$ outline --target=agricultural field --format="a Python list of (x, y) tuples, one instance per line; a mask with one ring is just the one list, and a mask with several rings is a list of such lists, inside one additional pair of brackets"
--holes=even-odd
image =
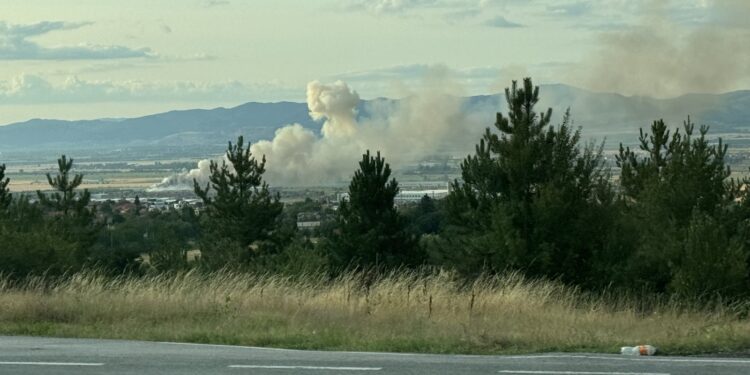
[[(152, 149), (140, 150), (123, 152), (122, 159), (113, 158), (110, 151), (80, 151), (80, 156), (72, 155), (75, 161), (74, 172), (85, 175), (81, 187), (88, 189), (94, 194), (102, 194), (109, 198), (132, 197), (136, 195), (150, 197), (180, 197), (192, 195), (192, 186), (162, 190), (152, 188), (167, 177), (188, 171), (195, 168), (199, 160), (214, 157), (220, 153), (204, 155), (195, 153), (156, 155)], [(57, 172), (56, 158), (60, 156), (50, 153), (39, 155), (28, 153), (6, 153), (0, 161), (7, 165), (6, 175), (11, 179), (9, 187), (12, 192), (23, 193), (48, 190), (49, 186), (45, 176), (48, 172), (53, 175)], [(460, 177), (460, 155), (436, 155), (425, 161), (411, 163), (395, 170), (394, 177), (404, 186), (447, 186), (448, 182)], [(274, 190), (280, 192), (283, 200), (290, 201), (302, 200), (308, 197), (331, 195), (343, 190), (347, 184), (338, 180), (324, 186), (299, 187), (279, 186), (271, 186)]]

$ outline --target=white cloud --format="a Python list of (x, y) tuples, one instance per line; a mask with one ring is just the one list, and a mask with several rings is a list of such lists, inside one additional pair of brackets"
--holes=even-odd
[(116, 45), (105, 45), (83, 44), (75, 46), (48, 47), (42, 46), (28, 39), (52, 32), (77, 29), (92, 24), (90, 23), (48, 22), (48, 21), (25, 25), (15, 25), (0, 21), (0, 60), (92, 60), (154, 57), (155, 55), (149, 48), (134, 49), (129, 47)]
[(558, 15), (574, 17), (582, 16), (590, 13), (593, 6), (591, 2), (585, 1), (577, 1), (570, 3), (561, 3), (551, 4), (547, 6), (547, 10), (553, 14)]
[(516, 28), (523, 27), (523, 25), (518, 23), (507, 20), (504, 16), (497, 16), (483, 23), (486, 26), (500, 28)]
[[(571, 68), (567, 65), (562, 63), (545, 63), (521, 66), (513, 64), (498, 66), (484, 66), (450, 69), (443, 67), (448, 75), (466, 87), (473, 93), (490, 93), (499, 92), (513, 80), (519, 80), (528, 76), (534, 77), (536, 83), (542, 83), (555, 82), (554, 76)], [(394, 66), (370, 70), (348, 72), (329, 77), (333, 80), (342, 80), (356, 84), (360, 91), (369, 97), (376, 96), (390, 96), (385, 93), (390, 89), (402, 85), (424, 85), (424, 77), (429, 73), (435, 71), (439, 66), (423, 64), (411, 64)]]
[(344, 8), (348, 10), (365, 11), (376, 14), (392, 14), (399, 13), (422, 7), (439, 5), (442, 2), (438, 0), (359, 0), (355, 1), (349, 1)]
[(228, 5), (230, 4), (230, 2), (226, 0), (207, 0), (203, 2), (203, 6), (206, 7), (212, 7)]
[(126, 81), (96, 81), (82, 80), (75, 76), (70, 76), (60, 83), (54, 84), (41, 76), (29, 74), (23, 74), (6, 81), (0, 81), (0, 105), (56, 103), (134, 102), (145, 101), (176, 101), (189, 102), (193, 101), (212, 102), (250, 100), (261, 95), (265, 97), (272, 96), (281, 97), (288, 96), (294, 90), (285, 88), (281, 83), (272, 82), (268, 83), (250, 84), (237, 81), (213, 82), (174, 81), (168, 82), (147, 82), (134, 80)]
[(514, 3), (519, 0), (348, 0), (343, 2), (339, 8), (348, 11), (363, 12), (375, 15), (390, 15), (394, 16), (423, 15), (427, 13), (438, 16), (448, 23), (468, 22), (494, 9), (507, 8), (509, 4)]

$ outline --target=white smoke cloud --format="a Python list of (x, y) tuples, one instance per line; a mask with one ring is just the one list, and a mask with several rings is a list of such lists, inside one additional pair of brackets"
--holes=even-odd
[(325, 138), (350, 137), (356, 133), (357, 129), (355, 117), (356, 117), (356, 107), (360, 100), (359, 95), (348, 87), (348, 85), (341, 81), (337, 81), (331, 85), (324, 85), (317, 81), (312, 81), (307, 86), (307, 102), (311, 118), (317, 121), (322, 120), (326, 120), (322, 127), (321, 132)]
[(336, 183), (346, 178), (356, 160), (351, 158), (366, 146), (361, 140), (363, 135), (362, 130), (356, 119), (356, 108), (360, 101), (359, 95), (341, 80), (329, 85), (314, 81), (307, 84), (307, 101), (310, 117), (317, 121), (324, 121), (320, 136), (298, 124), (289, 125), (277, 130), (272, 140), (263, 140), (251, 145), (250, 150), (255, 157), (265, 156), (267, 161), (265, 178), (270, 184), (287, 186), (314, 185)]
[(750, 2), (742, 0), (708, 2), (696, 9), (684, 10), (685, 16), (677, 17), (674, 10), (665, 2), (646, 3), (642, 6), (640, 23), (631, 27), (601, 33), (596, 52), (570, 73), (576, 82), (589, 89), (632, 95), (659, 97), (673, 97), (689, 93), (720, 93), (745, 88), (750, 81), (750, 22)]
[(406, 97), (396, 104), (375, 102), (367, 108), (368, 117), (357, 120), (356, 112), (359, 96), (342, 81), (329, 85), (312, 82), (307, 87), (308, 105), (312, 119), (324, 120), (320, 137), (298, 125), (292, 125), (278, 130), (273, 140), (259, 142), (251, 146), (251, 151), (255, 156), (265, 155), (267, 162), (266, 177), (269, 182), (276, 185), (313, 185), (346, 181), (350, 178), (362, 153), (368, 150), (379, 151), (395, 169), (407, 163), (418, 161), (450, 146), (466, 150), (474, 146), (482, 127), (468, 120), (462, 111), (461, 87), (452, 82), (446, 69), (437, 68), (428, 73), (418, 90), (402, 92)]
[[(347, 160), (346, 156), (358, 148), (354, 145), (344, 145), (347, 138), (321, 138), (312, 131), (304, 128), (299, 123), (278, 129), (273, 140), (266, 140), (255, 143), (251, 147), (251, 153), (257, 157), (265, 155), (267, 161), (265, 179), (274, 185), (316, 185), (337, 182), (344, 177), (343, 171), (351, 165), (351, 160)], [(342, 149), (339, 145), (343, 145), (347, 149)]]
[[(252, 154), (256, 158), (266, 157), (266, 171), (264, 178), (273, 186), (309, 186), (337, 184), (347, 181), (353, 173), (361, 156), (366, 150), (379, 151), (395, 169), (407, 163), (418, 161), (447, 149), (454, 151), (466, 151), (471, 150), (491, 116), (484, 116), (482, 126), (477, 123), (477, 116), (468, 117), (461, 109), (464, 102), (461, 86), (453, 82), (447, 69), (434, 67), (427, 75), (417, 90), (400, 92), (405, 98), (397, 102), (385, 101), (371, 101), (366, 109), (367, 117), (357, 119), (357, 107), (361, 101), (358, 94), (345, 83), (340, 81), (328, 85), (315, 81), (309, 83), (307, 87), (307, 102), (311, 118), (323, 122), (320, 136), (296, 123), (277, 130), (273, 139), (260, 141), (249, 146)], [(208, 160), (202, 160), (197, 168), (183, 174), (166, 179), (157, 187), (161, 188), (176, 184), (192, 183), (193, 177), (206, 183), (208, 175)]]
[[(186, 172), (173, 175), (165, 178), (158, 184), (149, 189), (150, 191), (159, 190), (183, 190), (193, 186), (193, 181), (197, 179), (202, 186), (208, 181), (208, 177), (210, 174), (210, 159), (199, 160), (197, 167)], [(227, 165), (231, 167), (231, 163)]]

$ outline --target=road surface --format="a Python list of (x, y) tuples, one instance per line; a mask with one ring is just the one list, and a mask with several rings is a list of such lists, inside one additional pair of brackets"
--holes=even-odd
[(734, 358), (672, 357), (630, 357), (602, 354), (565, 354), (559, 353), (517, 356), (486, 356), (307, 351), (230, 346), (112, 340), (74, 339), (0, 336), (0, 374), (84, 374), (229, 374), (234, 375), (257, 374), (279, 375), (290, 374), (360, 374), (364, 375), (409, 374), (515, 374), (626, 375), (750, 375), (750, 359)]

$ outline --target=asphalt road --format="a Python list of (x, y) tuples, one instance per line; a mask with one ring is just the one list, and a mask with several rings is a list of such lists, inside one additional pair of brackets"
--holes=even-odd
[(689, 357), (628, 357), (617, 355), (593, 354), (550, 354), (519, 356), (482, 356), (306, 351), (228, 346), (110, 340), (68, 339), (0, 336), (0, 374), (218, 374), (242, 375), (247, 374), (311, 374), (526, 374), (637, 375), (700, 375), (750, 374), (750, 359)]

